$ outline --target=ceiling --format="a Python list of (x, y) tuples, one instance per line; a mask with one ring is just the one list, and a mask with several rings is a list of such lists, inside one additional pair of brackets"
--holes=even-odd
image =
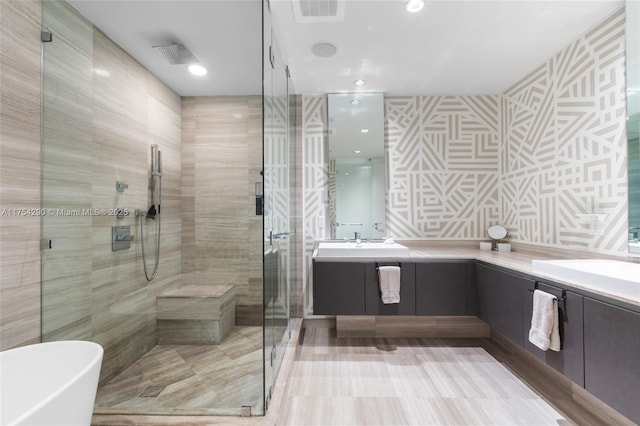
[[(110, 38), (181, 96), (237, 95), (262, 94), (262, 6), (260, 0), (75, 0), (67, 0), (71, 5), (105, 33)], [(171, 65), (159, 54), (152, 47), (176, 42), (185, 45), (208, 71), (207, 75), (200, 77), (192, 76), (185, 65)]]
[[(284, 61), (290, 68), (296, 92), (306, 94), (361, 91), (384, 92), (388, 94), (461, 95), (501, 93), (578, 37), (624, 5), (624, 0), (572, 0), (568, 1), (516, 0), (487, 1), (427, 0), (423, 10), (413, 15), (404, 10), (404, 0), (336, 0), (344, 13), (330, 22), (319, 18), (305, 23), (295, 16), (296, 2), (321, 3), (329, 0), (271, 0), (274, 30)], [(110, 0), (69, 0), (70, 4), (181, 96), (260, 94), (262, 86), (261, 63), (261, 2), (257, 0)], [(183, 43), (210, 72), (204, 77), (192, 77), (183, 65), (170, 65), (151, 47), (172, 42)], [(312, 45), (319, 41), (330, 42), (338, 48), (336, 54), (328, 58), (317, 57), (311, 51)], [(364, 87), (356, 88), (353, 83), (357, 78), (368, 81)]]

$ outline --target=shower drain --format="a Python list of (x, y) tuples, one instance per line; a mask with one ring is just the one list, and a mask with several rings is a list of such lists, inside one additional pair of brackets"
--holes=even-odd
[(164, 390), (166, 386), (149, 386), (138, 396), (141, 397), (156, 397)]

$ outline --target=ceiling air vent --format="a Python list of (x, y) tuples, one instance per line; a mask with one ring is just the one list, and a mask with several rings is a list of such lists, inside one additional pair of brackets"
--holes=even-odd
[(345, 0), (292, 0), (293, 10), (296, 23), (316, 23), (339, 22), (344, 20)]

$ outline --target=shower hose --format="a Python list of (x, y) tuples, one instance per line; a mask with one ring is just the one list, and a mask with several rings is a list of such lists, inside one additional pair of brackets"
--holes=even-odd
[(143, 214), (140, 218), (141, 250), (142, 248), (142, 261), (146, 280), (150, 282), (154, 279), (157, 273), (159, 264), (160, 246), (161, 220), (162, 216), (160, 207), (162, 198), (162, 177), (158, 175), (158, 205), (156, 227), (157, 227), (156, 238), (156, 251), (155, 264), (151, 275), (149, 275), (146, 259), (145, 248), (144, 227), (145, 217)]

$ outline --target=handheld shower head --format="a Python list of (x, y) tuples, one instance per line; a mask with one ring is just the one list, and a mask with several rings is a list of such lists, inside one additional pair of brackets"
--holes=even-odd
[(155, 220), (155, 216), (159, 213), (158, 212), (155, 207), (155, 205), (151, 205), (146, 214), (146, 218), (149, 219)]

